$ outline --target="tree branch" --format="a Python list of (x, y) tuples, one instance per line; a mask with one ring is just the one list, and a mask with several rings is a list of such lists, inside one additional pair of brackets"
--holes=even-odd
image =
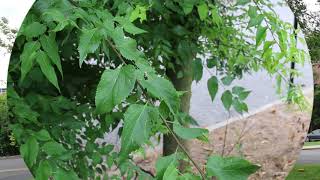
[[(170, 133), (174, 138), (178, 145), (181, 149), (186, 155), (190, 160), (192, 163), (196, 168), (200, 174), (202, 178), (202, 179), (206, 179), (205, 173), (204, 173), (198, 165), (193, 159), (186, 149), (180, 141), (179, 139), (170, 127), (169, 125), (164, 118), (160, 115), (160, 116), (166, 127), (169, 131)], [(108, 43), (119, 58), (124, 64), (127, 64), (122, 56), (118, 51), (114, 45), (109, 41), (111, 40), (107, 40)], [(137, 82), (139, 86), (142, 90), (144, 89), (142, 85), (141, 85), (139, 81), (137, 81)], [(154, 104), (147, 99), (146, 99), (150, 104)], [(146, 92), (143, 91), (144, 96), (146, 97)]]

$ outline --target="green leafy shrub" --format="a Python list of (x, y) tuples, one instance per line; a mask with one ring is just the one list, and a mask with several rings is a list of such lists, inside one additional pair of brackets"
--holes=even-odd
[[(91, 1), (77, 0), (38, 0), (28, 14), (21, 28), (14, 46), (9, 69), (9, 84), (8, 91), (11, 128), (20, 147), (21, 155), (37, 180), (56, 179), (100, 179), (101, 177), (115, 179), (205, 179), (216, 177), (222, 180), (245, 179), (259, 168), (242, 158), (232, 157), (211, 156), (205, 168), (196, 163), (189, 154), (184, 142), (195, 138), (208, 143), (208, 130), (189, 126), (191, 123), (196, 124), (188, 114), (190, 105), (191, 85), (193, 81), (200, 82), (204, 69), (213, 72), (208, 83), (208, 88), (212, 101), (221, 100), (227, 112), (233, 109), (240, 113), (247, 112), (248, 108), (245, 102), (250, 93), (246, 88), (233, 85), (233, 81), (242, 77), (244, 73), (253, 73), (260, 70), (266, 70), (270, 75), (278, 77), (278, 88), (290, 73), (287, 64), (293, 61), (302, 65), (305, 60), (305, 51), (297, 49), (292, 26), (282, 22), (272, 10), (273, 6), (265, 0), (239, 0), (236, 4), (199, 0), (155, 0), (149, 1), (139, 0), (133, 1), (119, 0)], [(159, 158), (156, 165), (156, 174), (147, 173), (132, 160), (132, 153), (141, 150), (148, 144), (152, 144), (150, 137), (164, 135), (164, 156)], [(122, 147), (117, 151), (113, 144), (106, 142), (98, 143), (107, 133), (118, 129)], [(301, 97), (299, 86), (290, 90), (290, 98)], [(266, 40), (267, 33), (275, 35), (273, 40)], [(222, 97), (216, 97), (219, 90), (223, 90)], [(116, 169), (117, 175), (107, 174)], [(276, 51), (274, 47), (279, 47), (280, 51)], [(197, 171), (192, 172), (192, 165)]]
[(320, 129), (320, 109), (317, 107), (320, 107), (320, 87), (317, 85), (315, 85), (314, 92), (314, 102), (312, 115), (312, 119), (309, 130), (310, 132), (317, 129)]
[(11, 137), (11, 132), (8, 126), (9, 126), (9, 123), (7, 117), (8, 117), (7, 110), (7, 101), (6, 94), (4, 93), (0, 93), (0, 136), (0, 156), (8, 156), (15, 155), (19, 154), (19, 150), (15, 144), (14, 145), (14, 141)]
[(311, 58), (312, 62), (315, 63), (319, 63), (320, 61), (320, 32), (315, 31), (311, 33), (306, 37), (306, 40), (308, 45), (309, 51)]

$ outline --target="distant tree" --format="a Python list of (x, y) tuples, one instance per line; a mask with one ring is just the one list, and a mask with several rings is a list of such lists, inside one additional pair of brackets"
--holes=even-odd
[[(9, 69), (8, 101), (11, 126), (20, 148), (21, 154), (36, 179), (99, 179), (102, 175), (109, 179), (129, 179), (134, 176), (138, 179), (153, 179), (132, 160), (132, 153), (144, 151), (145, 144), (151, 144), (151, 137), (163, 134), (163, 156), (159, 158), (156, 164), (156, 179), (210, 179), (214, 176), (220, 180), (245, 179), (259, 168), (243, 159), (220, 156), (210, 156), (205, 165), (196, 163), (189, 154), (189, 141), (194, 138), (208, 143), (208, 130), (190, 126), (195, 124), (189, 113), (192, 81), (201, 81), (204, 70), (212, 74), (207, 83), (211, 101), (221, 101), (226, 111), (234, 110), (240, 113), (248, 112), (246, 101), (250, 91), (233, 83), (237, 79), (241, 79), (244, 73), (254, 73), (260, 70), (264, 70), (277, 79), (277, 87), (281, 88), (291, 71), (287, 64), (293, 61), (299, 64), (304, 64), (305, 51), (297, 48), (293, 28), (279, 18), (269, 0), (241, 0), (227, 5), (224, 0), (129, 0), (79, 1), (63, 0), (37, 0), (24, 21), (14, 46)], [(103, 138), (105, 134), (122, 125), (119, 135), (121, 139), (121, 148), (118, 152), (111, 143), (98, 144), (97, 140)], [(301, 107), (305, 106), (300, 86), (298, 85), (288, 91), (288, 98)], [(120, 172), (116, 178), (104, 172), (112, 170), (115, 166)], [(273, 34), (273, 39), (267, 39), (267, 34)], [(196, 168), (196, 172), (190, 170)]]
[[(7, 119), (7, 103), (6, 94), (0, 92), (0, 156), (3, 156), (16, 155), (19, 153), (19, 149), (15, 146), (12, 145), (12, 139), (11, 132), (8, 126), (9, 123)], [(9, 27), (8, 23), (10, 22), (4, 17), (1, 17), (0, 20), (0, 52), (5, 54), (6, 53), (10, 53), (16, 36), (17, 31)], [(6, 85), (6, 81), (2, 80), (0, 80), (0, 87), (4, 87)], [(0, 67), (1, 72), (3, 67)], [(0, 58), (0, 61), (4, 59)], [(1, 56), (3, 55), (2, 53)]]
[[(300, 26), (305, 34), (312, 62), (316, 63), (317, 62), (319, 61), (320, 57), (320, 13), (318, 12), (312, 12), (308, 10), (306, 5), (304, 1), (298, 0), (287, 0), (287, 2), (295, 15), (298, 21)], [(320, 2), (320, 0), (317, 1)]]
[[(287, 2), (291, 8), (297, 19), (306, 37), (306, 41), (309, 49), (309, 53), (312, 61), (314, 63), (318, 63), (320, 59), (320, 13), (310, 12), (307, 8), (306, 4), (303, 1), (299, 0), (287, 0)], [(318, 108), (320, 104), (320, 87), (316, 85), (314, 87), (314, 107), (312, 115), (312, 118), (310, 126), (309, 131), (312, 131), (320, 128), (320, 109)], [(320, 2), (320, 0), (317, 1)]]
[(0, 20), (0, 48), (4, 48), (6, 52), (10, 52), (12, 48), (14, 40), (15, 40), (16, 35), (17, 31), (14, 29), (9, 27), (9, 22), (7, 18), (3, 17), (1, 17)]
[(300, 26), (303, 30), (306, 35), (311, 34), (316, 31), (317, 32), (319, 32), (320, 30), (320, 13), (318, 12), (312, 12), (308, 10), (306, 5), (304, 1), (300, 0), (286, 0), (289, 6), (298, 20)]

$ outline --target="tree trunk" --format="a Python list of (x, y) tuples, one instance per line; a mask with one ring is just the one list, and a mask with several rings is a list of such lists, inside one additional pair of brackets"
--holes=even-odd
[[(171, 70), (168, 70), (166, 74), (170, 80), (173, 84), (177, 91), (185, 91), (184, 95), (182, 97), (181, 95), (180, 111), (188, 114), (190, 109), (191, 91), (191, 87), (193, 78), (192, 67), (192, 61), (185, 62), (184, 66), (180, 66), (175, 68), (175, 72)], [(176, 152), (178, 146), (174, 138), (169, 134), (168, 134), (164, 136), (163, 143), (163, 155), (166, 156)], [(183, 77), (178, 79), (177, 74), (180, 71), (184, 72), (183, 73)], [(181, 140), (181, 142), (185, 145), (186, 145), (186, 141)]]

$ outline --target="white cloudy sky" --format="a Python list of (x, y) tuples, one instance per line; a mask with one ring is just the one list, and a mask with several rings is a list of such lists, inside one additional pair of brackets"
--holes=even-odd
[[(20, 26), (26, 14), (32, 5), (34, 1), (35, 0), (1, 0), (0, 5), (0, 17), (5, 17), (9, 19), (10, 23), (11, 26), (18, 29)], [(5, 55), (4, 58), (0, 50), (0, 55), (3, 57), (0, 57), (0, 81), (6, 80), (7, 76), (6, 77), (9, 59), (9, 55)], [(320, 6), (315, 6), (317, 0), (304, 0), (307, 4), (311, 11), (320, 11)], [(281, 10), (280, 13), (281, 15)]]
[[(0, 17), (5, 17), (9, 19), (10, 25), (14, 28), (18, 29), (22, 23), (23, 19), (32, 5), (34, 1), (35, 0), (1, 0), (0, 5)], [(7, 70), (10, 56), (9, 54), (3, 55), (3, 54), (0, 49), (0, 82), (6, 80), (7, 78)], [(2, 83), (0, 83), (0, 88), (4, 88)]]

